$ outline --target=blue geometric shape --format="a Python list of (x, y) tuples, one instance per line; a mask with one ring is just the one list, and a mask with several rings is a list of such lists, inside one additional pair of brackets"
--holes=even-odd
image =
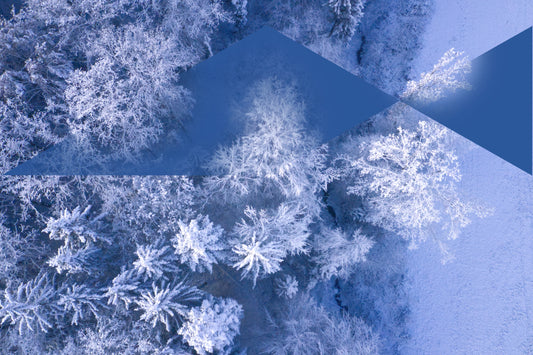
[(156, 154), (149, 152), (142, 155), (136, 163), (115, 161), (104, 164), (93, 164), (99, 160), (92, 156), (85, 156), (75, 147), (75, 139), (68, 140), (42, 153), (7, 173), (13, 175), (99, 175), (103, 174), (122, 175), (206, 175), (203, 165), (204, 158), (214, 153), (218, 146), (228, 144), (242, 131), (242, 122), (234, 118), (240, 114), (238, 106), (251, 87), (260, 80), (275, 77), (294, 83), (305, 104), (308, 129), (319, 133), (321, 140), (325, 142), (343, 133), (398, 101), (390, 96), (272, 29), (263, 28), (199, 64), (182, 75), (181, 83), (192, 92), (195, 102), (191, 120), (185, 126), (184, 136), (181, 142), (159, 142)]
[(487, 52), (472, 61), (472, 72), (470, 76), (471, 90), (461, 90), (454, 94), (436, 102), (427, 104), (407, 103), (421, 112), (528, 173), (532, 174), (532, 36), (532, 27), (524, 31)]

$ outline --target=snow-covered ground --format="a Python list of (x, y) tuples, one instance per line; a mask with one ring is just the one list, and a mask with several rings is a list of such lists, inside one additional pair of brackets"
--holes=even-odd
[(452, 47), (458, 50), (465, 51), (472, 59), (482, 54), (508, 39), (533, 25), (533, 1), (529, 0), (434, 0), (434, 12), (431, 20), (422, 38), (423, 48), (415, 60), (415, 67), (422, 71), (426, 71), (433, 66), (444, 53)]
[[(443, 265), (439, 262), (441, 252), (429, 243), (407, 255), (411, 315), (408, 322), (410, 337), (402, 351), (407, 354), (533, 354), (533, 178), (481, 148), (470, 149), (470, 143), (458, 147), (463, 172), (462, 193), (494, 208), (494, 214), (485, 219), (474, 221), (451, 246), (456, 258), (453, 262)], [(452, 47), (464, 51), (473, 59), (533, 24), (533, 2), (529, 0), (436, 0), (435, 12), (423, 38), (423, 48), (415, 63), (418, 72), (427, 71), (447, 49)]]

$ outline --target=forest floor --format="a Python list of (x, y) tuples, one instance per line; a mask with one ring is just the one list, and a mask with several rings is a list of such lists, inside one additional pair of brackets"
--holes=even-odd
[[(427, 243), (406, 256), (410, 313), (407, 324), (410, 337), (401, 352), (407, 354), (533, 354), (533, 178), (482, 148), (476, 147), (459, 136), (457, 148), (463, 174), (460, 190), (465, 195), (493, 208), (494, 214), (482, 220), (476, 220), (450, 245), (456, 260), (443, 265), (439, 261), (440, 252), (437, 247)], [(510, 2), (495, 0), (486, 1), (436, 0), (433, 17), (423, 37), (423, 47), (415, 63), (415, 74), (428, 71), (445, 51), (452, 47), (465, 52), (472, 59), (533, 25), (533, 3), (529, 0), (518, 0)]]

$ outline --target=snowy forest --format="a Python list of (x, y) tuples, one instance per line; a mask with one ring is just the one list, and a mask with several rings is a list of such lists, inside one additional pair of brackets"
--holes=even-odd
[(27, 0), (3, 6), (0, 28), (0, 354), (399, 354), (409, 333), (404, 324), (411, 314), (405, 288), (405, 254), (434, 244), (441, 250), (439, 263), (455, 262), (451, 245), (467, 225), (491, 214), (492, 207), (462, 194), (456, 187), (463, 174), (454, 146), (459, 136), (400, 102), (324, 145), (306, 130), (307, 106), (293, 82), (275, 77), (260, 81), (249, 88), (242, 112), (243, 134), (206, 159), (207, 176), (12, 176), (3, 174), (71, 135), (86, 150), (105, 150), (112, 158), (131, 159), (167, 138), (181, 135), (196, 101), (190, 91), (179, 83), (180, 76), (195, 65), (267, 25), (400, 100), (431, 102), (454, 90), (468, 88), (469, 57), (451, 47), (428, 73), (414, 74), (411, 64), (420, 48), (420, 37), (434, 8), (431, 0)]

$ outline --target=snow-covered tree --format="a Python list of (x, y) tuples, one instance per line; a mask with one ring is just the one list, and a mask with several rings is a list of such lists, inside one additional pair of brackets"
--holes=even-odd
[[(42, 149), (58, 140), (50, 131), (49, 125), (38, 115), (32, 117), (22, 105), (17, 104), (15, 99), (7, 99), (6, 103), (0, 101), (0, 141), (2, 141), (2, 145), (0, 145), (0, 171), (2, 174), (15, 167), (20, 163), (27, 160), (32, 157), (39, 148)], [(0, 81), (4, 80), (5, 73), (0, 76)], [(1, 92), (5, 88), (0, 88), (0, 95), (6, 95)], [(0, 82), (0, 86), (4, 84)]]
[(140, 296), (135, 302), (138, 306), (137, 310), (142, 312), (140, 319), (149, 323), (154, 327), (159, 324), (163, 324), (168, 332), (184, 317), (189, 309), (191, 302), (197, 302), (200, 298), (200, 294), (199, 290), (186, 284), (184, 280), (170, 284), (163, 282), (159, 284), (153, 283), (151, 290), (142, 291)]
[[(465, 202), (458, 192), (456, 186), (461, 177), (456, 155), (448, 144), (448, 130), (438, 124), (424, 121), (420, 121), (415, 131), (401, 128), (395, 133), (383, 136), (375, 136), (358, 143), (354, 138), (347, 143), (347, 148), (353, 155), (345, 155), (340, 158), (346, 165), (346, 174), (350, 176), (348, 192), (362, 198), (364, 217), (366, 221), (399, 234), (410, 242), (412, 248), (421, 242), (432, 236), (444, 248), (444, 239), (454, 239), (458, 236), (460, 229), (469, 224), (473, 215), (484, 216), (488, 212), (479, 206), (469, 201)], [(435, 228), (440, 228), (446, 234), (444, 238), (439, 237)]]
[(176, 272), (178, 269), (176, 265), (176, 261), (168, 245), (164, 245), (160, 242), (152, 246), (148, 245), (143, 245), (145, 246), (138, 245), (136, 253), (137, 259), (133, 264), (134, 268), (139, 276), (143, 277), (145, 281), (149, 279), (157, 280), (162, 278), (165, 279), (164, 273), (171, 272)]
[(129, 353), (124, 350), (130, 350), (131, 336), (130, 332), (126, 333), (124, 329), (124, 323), (117, 319), (112, 320), (106, 320), (98, 321), (95, 328), (84, 328), (79, 331), (77, 339), (78, 347), (74, 344), (70, 345), (75, 349), (75, 352), (87, 354), (92, 354), (103, 355), (111, 353)]
[(424, 103), (434, 102), (459, 89), (469, 90), (471, 86), (467, 80), (467, 76), (471, 71), (471, 63), (468, 57), (464, 55), (464, 52), (459, 52), (452, 48), (447, 51), (431, 71), (421, 74), (419, 81), (409, 81), (404, 92), (401, 95), (402, 98), (413, 102)]
[(190, 345), (200, 355), (216, 353), (221, 354), (229, 354), (234, 337), (239, 334), (240, 321), (243, 316), (242, 306), (232, 299), (212, 298), (204, 299), (201, 306), (190, 309), (186, 316), (186, 320), (178, 331), (186, 343)]
[(242, 28), (246, 25), (247, 21), (247, 17), (248, 13), (247, 8), (248, 0), (231, 0), (232, 5), (235, 7), (235, 14), (236, 24), (237, 28)]
[(123, 266), (121, 272), (112, 280), (112, 284), (108, 286), (104, 295), (106, 297), (108, 297), (108, 304), (110, 305), (119, 306), (122, 302), (127, 310), (130, 304), (134, 303), (139, 290), (140, 282), (137, 272), (133, 269), (126, 270)]
[(79, 206), (70, 212), (67, 210), (62, 211), (59, 218), (50, 217), (47, 222), (46, 228), (42, 231), (48, 234), (50, 239), (59, 240), (63, 240), (66, 245), (72, 245), (78, 243), (86, 244), (92, 241), (102, 240), (111, 243), (108, 238), (98, 235), (90, 226), (96, 219), (89, 221), (87, 217), (90, 211), (91, 206), (86, 207), (82, 212)]
[(272, 0), (267, 2), (254, 0), (248, 0), (247, 10), (248, 14), (248, 30), (255, 30), (266, 25), (274, 28), (293, 40), (305, 46), (314, 52), (353, 73), (357, 73), (357, 59), (354, 54), (357, 50), (350, 41), (346, 41), (337, 35), (332, 36), (338, 26), (336, 25), (332, 34), (331, 31), (336, 18), (327, 0), (313, 1), (289, 0)]
[(270, 327), (261, 347), (264, 353), (279, 355), (286, 354), (336, 354), (340, 355), (355, 354), (379, 354), (379, 338), (371, 332), (371, 328), (362, 321), (348, 316), (341, 317), (330, 314), (320, 306), (307, 294), (300, 294), (287, 301), (282, 311), (269, 317)]
[(292, 254), (305, 253), (309, 250), (307, 240), (310, 234), (309, 227), (311, 220), (308, 215), (305, 207), (297, 203), (282, 203), (277, 208), (268, 211), (264, 210), (257, 210), (252, 207), (247, 207), (244, 212), (246, 218), (237, 223), (234, 230), (234, 234), (242, 240), (255, 234), (261, 240), (272, 239), (281, 243), (285, 253)]
[(17, 271), (17, 266), (27, 255), (31, 249), (30, 246), (31, 241), (30, 238), (23, 238), (18, 233), (14, 233), (4, 225), (5, 218), (0, 212), (0, 280), (10, 279)]
[(278, 208), (269, 211), (263, 210), (257, 210), (252, 207), (247, 207), (244, 212), (247, 218), (236, 224), (233, 233), (235, 237), (232, 241), (233, 246), (232, 250), (236, 255), (237, 262), (232, 266), (238, 270), (242, 270), (242, 277), (250, 276), (255, 286), (257, 279), (279, 271), (281, 262), (288, 256), (308, 252), (309, 225), (311, 221), (305, 208), (299, 204), (289, 204), (283, 203)]
[(299, 289), (298, 286), (298, 282), (295, 277), (289, 275), (286, 276), (281, 278), (276, 279), (276, 293), (279, 297), (283, 297), (289, 299), (293, 298), (297, 294)]
[(221, 1), (202, 0), (134, 1), (111, 0), (107, 1), (29, 0), (24, 2), (24, 7), (9, 20), (3, 19), (0, 25), (0, 41), (9, 44), (0, 48), (0, 118), (0, 138), (9, 144), (1, 147), (0, 167), (3, 172), (65, 137), (70, 132), (75, 134), (84, 149), (108, 149), (105, 153), (128, 158), (158, 139), (162, 128), (172, 127), (171, 122), (179, 123), (190, 106), (185, 90), (176, 81), (178, 72), (211, 55), (210, 40), (220, 22), (231, 21), (231, 15), (225, 11)]
[(242, 277), (250, 276), (253, 279), (254, 287), (258, 277), (275, 273), (281, 269), (280, 265), (285, 255), (280, 244), (275, 242), (266, 242), (263, 240), (259, 240), (254, 232), (244, 243), (237, 244), (232, 249), (239, 259), (239, 261), (232, 266), (238, 270), (242, 270)]
[(381, 354), (380, 348), (381, 342), (377, 334), (373, 332), (372, 328), (359, 318), (347, 315), (332, 318), (331, 326), (324, 329), (324, 338), (331, 339), (334, 343), (326, 353), (330, 354), (343, 355), (356, 354), (360, 355)]
[(246, 115), (245, 134), (228, 147), (222, 147), (216, 152), (209, 165), (211, 173), (217, 175), (207, 179), (208, 190), (215, 192), (222, 192), (226, 200), (235, 200), (247, 195), (260, 192), (263, 197), (279, 195), (295, 198), (307, 195), (311, 195), (324, 187), (331, 178), (331, 172), (325, 170), (326, 150), (325, 146), (320, 147), (310, 132), (305, 132), (305, 123), (304, 106), (294, 86), (277, 79), (268, 79), (260, 82), (250, 90), (250, 107)]
[(91, 289), (84, 285), (80, 284), (73, 284), (72, 286), (68, 286), (64, 292), (60, 293), (57, 303), (58, 306), (62, 307), (65, 313), (72, 313), (71, 325), (77, 325), (79, 321), (84, 319), (91, 315), (98, 318), (100, 310), (103, 306), (102, 301), (103, 296), (95, 290)]
[(316, 237), (313, 244), (313, 250), (315, 254), (313, 259), (317, 266), (317, 270), (320, 277), (324, 279), (328, 279), (334, 276), (347, 279), (353, 270), (355, 265), (366, 260), (366, 255), (375, 243), (367, 237), (359, 230), (354, 231), (351, 236), (346, 235), (343, 231), (339, 229), (322, 228), (320, 232)]
[(334, 23), (330, 31), (330, 35), (335, 33), (342, 38), (348, 40), (353, 36), (360, 21), (363, 15), (363, 11), (365, 0), (329, 0), (327, 4), (330, 8), (334, 17)]
[(99, 250), (99, 249), (89, 245), (76, 250), (67, 245), (63, 245), (57, 250), (57, 254), (50, 258), (47, 263), (50, 267), (55, 268), (58, 274), (62, 274), (64, 272), (71, 274), (83, 272), (90, 273), (93, 268), (94, 256)]
[(64, 135), (62, 122), (67, 114), (62, 95), (66, 86), (65, 81), (73, 70), (72, 48), (75, 44), (71, 39), (72, 26), (63, 26), (63, 31), (58, 31), (51, 22), (47, 12), (40, 12), (35, 1), (28, 1), (28, 5), (9, 20), (2, 19), (0, 23), (0, 42), (7, 44), (0, 48), (0, 139), (3, 143), (0, 148), (2, 154), (0, 158), (2, 173), (33, 156), (37, 152), (56, 142)]
[(94, 327), (85, 327), (79, 330), (76, 337), (70, 341), (59, 355), (76, 354), (97, 355), (116, 354), (120, 353), (125, 354), (144, 354), (142, 355), (155, 354), (159, 355), (168, 354), (186, 355), (186, 351), (180, 351), (176, 345), (172, 348), (160, 343), (157, 338), (150, 325), (142, 321), (126, 322), (124, 318), (119, 315), (113, 315), (99, 318)]
[(99, 219), (103, 218), (103, 214), (90, 220), (88, 217), (91, 207), (90, 205), (82, 211), (78, 206), (70, 212), (64, 209), (60, 214), (59, 218), (50, 217), (47, 221), (46, 228), (42, 231), (47, 233), (50, 239), (55, 240), (62, 240), (64, 244), (58, 248), (55, 255), (48, 259), (48, 265), (56, 269), (58, 274), (65, 272), (69, 274), (82, 273), (80, 272), (90, 273), (98, 269), (94, 264), (98, 254), (101, 250), (95, 245), (102, 244), (107, 246), (111, 243), (111, 239), (96, 231)]
[(191, 270), (197, 272), (207, 271), (212, 272), (212, 265), (217, 263), (221, 258), (221, 251), (227, 248), (223, 239), (223, 229), (219, 226), (212, 223), (208, 216), (199, 215), (187, 224), (180, 220), (178, 221), (179, 231), (172, 240), (175, 252), (178, 256), (180, 261), (190, 267)]
[(217, 30), (220, 24), (225, 23), (232, 22), (232, 16), (225, 8), (223, 0), (168, 0), (167, 1), (154, 3), (150, 1), (153, 5), (155, 9), (156, 19), (161, 18), (161, 27), (166, 35), (167, 33), (179, 46), (183, 58), (190, 60), (192, 64), (197, 62), (212, 55), (211, 40)]

